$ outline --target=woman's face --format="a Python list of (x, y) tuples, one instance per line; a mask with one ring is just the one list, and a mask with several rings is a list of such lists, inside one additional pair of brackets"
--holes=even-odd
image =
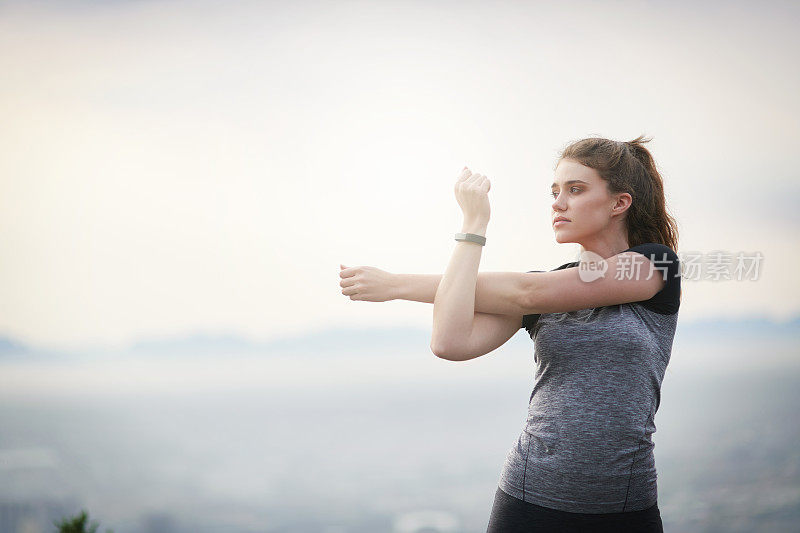
[[(592, 241), (597, 236), (610, 230), (615, 214), (619, 214), (619, 209), (614, 212), (613, 207), (618, 204), (615, 198), (609, 193), (605, 182), (596, 170), (569, 159), (562, 159), (556, 167), (552, 189), (554, 201), (552, 205), (552, 219), (556, 242), (561, 243), (582, 243)], [(557, 217), (565, 217), (568, 221), (555, 223)]]

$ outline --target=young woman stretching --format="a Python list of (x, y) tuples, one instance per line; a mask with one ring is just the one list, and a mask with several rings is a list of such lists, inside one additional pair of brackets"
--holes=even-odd
[(568, 145), (557, 161), (552, 189), (553, 229), (557, 243), (580, 243), (581, 258), (548, 271), (478, 273), (478, 268), (490, 215), (488, 178), (464, 168), (456, 181), (455, 194), (465, 219), (445, 275), (392, 274), (369, 266), (344, 267), (340, 270), (342, 293), (353, 300), (374, 301), (401, 299), (434, 303), (431, 349), (436, 356), (453, 361), (469, 360), (494, 351), (524, 326), (534, 342), (535, 381), (525, 426), (507, 456), (499, 479), (487, 533), (570, 531), (663, 532), (657, 501), (657, 479), (651, 435), (655, 431), (654, 416), (660, 404), (660, 388), (670, 356), (680, 302), (680, 267), (677, 254), (677, 222), (667, 213), (662, 179), (642, 136), (627, 143), (592, 137)]

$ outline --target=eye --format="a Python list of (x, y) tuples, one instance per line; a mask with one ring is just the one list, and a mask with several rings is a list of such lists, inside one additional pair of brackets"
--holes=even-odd
[[(576, 191), (574, 192), (579, 192), (581, 191), (580, 187), (572, 186), (570, 189), (571, 192)], [(551, 194), (552, 197), (555, 198), (557, 197), (558, 193), (554, 191)]]

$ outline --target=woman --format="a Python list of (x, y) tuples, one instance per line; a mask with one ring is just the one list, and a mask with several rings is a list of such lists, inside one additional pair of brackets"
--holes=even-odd
[(477, 273), (489, 219), (489, 179), (464, 167), (455, 185), (455, 194), (465, 219), (445, 275), (396, 275), (370, 267), (341, 267), (342, 293), (354, 300), (383, 301), (395, 298), (434, 303), (431, 349), (439, 357), (460, 362), (494, 351), (523, 326), (533, 339), (536, 377), (524, 429), (506, 457), (497, 488), (487, 533), (535, 531), (663, 531), (657, 500), (656, 473), (651, 435), (655, 431), (654, 416), (660, 402), (660, 388), (671, 351), (680, 300), (680, 267), (677, 259), (677, 224), (667, 212), (662, 179), (642, 136), (626, 143), (600, 138), (583, 139), (567, 146), (557, 161), (552, 189), (553, 228), (557, 242), (581, 244), (581, 259), (547, 271)]

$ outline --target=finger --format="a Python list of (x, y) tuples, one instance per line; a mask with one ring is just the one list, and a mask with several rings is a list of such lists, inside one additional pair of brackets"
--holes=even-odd
[(464, 181), (468, 179), (472, 173), (465, 167), (458, 176), (457, 181), (458, 182)]
[(351, 276), (355, 275), (356, 271), (356, 267), (349, 267), (345, 269), (340, 271), (339, 275), (343, 278), (351, 277)]
[(357, 289), (354, 287), (349, 287), (347, 288), (346, 288), (341, 291), (343, 295), (348, 296), (353, 296), (357, 294)]
[(481, 174), (475, 174), (467, 181), (467, 185), (472, 186), (470, 185), (475, 185), (481, 182), (481, 180), (485, 177)]
[(340, 282), (340, 286), (344, 288), (345, 287), (349, 287), (353, 285), (357, 282), (354, 277), (350, 277), (352, 278), (346, 278), (341, 281)]
[(474, 183), (480, 178), (480, 174), (475, 173), (468, 176), (459, 183), (459, 185), (464, 185), (462, 186), (468, 187)]

